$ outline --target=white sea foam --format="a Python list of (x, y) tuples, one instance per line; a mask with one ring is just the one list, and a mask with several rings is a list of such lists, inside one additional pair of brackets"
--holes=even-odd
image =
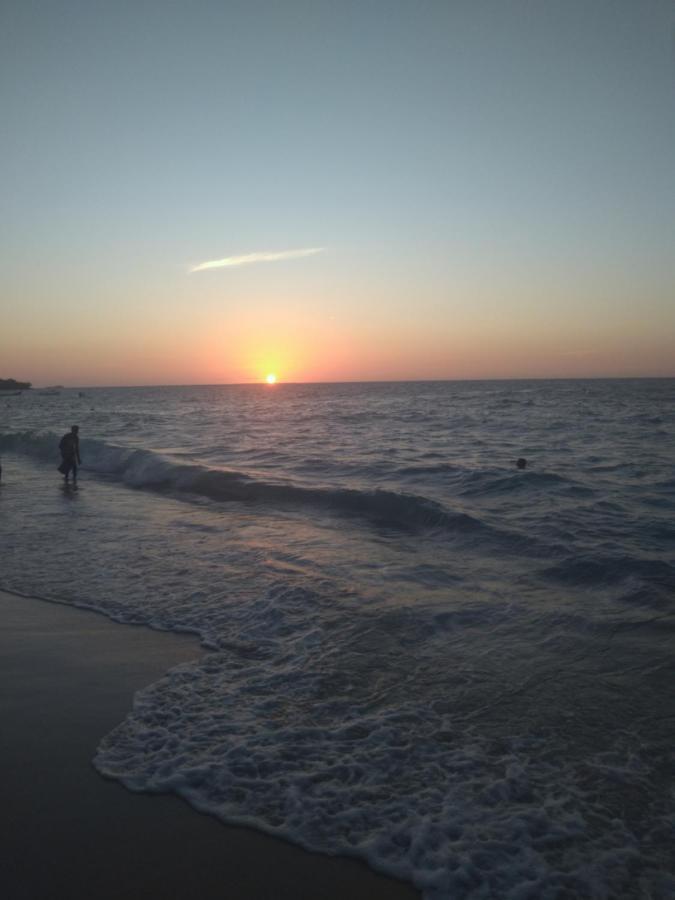
[[(439, 646), (433, 638), (419, 643), (414, 654), (400, 649), (401, 672), (409, 672), (414, 657), (421, 683), (427, 685), (423, 703), (417, 685), (404, 685), (373, 662), (385, 646), (401, 644), (404, 634), (390, 630), (374, 642), (371, 622), (364, 622), (364, 633), (342, 622), (327, 629), (313, 613), (318, 600), (299, 591), (277, 591), (241, 612), (227, 650), (180, 668), (136, 697), (133, 714), (103, 741), (95, 761), (98, 768), (138, 791), (174, 791), (225, 821), (252, 825), (315, 850), (361, 856), (381, 871), (412, 881), (429, 898), (505, 897), (611, 897), (626, 896), (637, 862), (643, 870), (650, 856), (639, 840), (654, 841), (673, 824), (672, 813), (648, 788), (655, 774), (645, 759), (637, 757), (629, 735), (617, 733), (612, 750), (581, 750), (573, 735), (561, 736), (551, 722), (542, 721), (541, 698), (532, 691), (533, 722), (514, 707), (506, 734), (485, 715), (474, 720), (475, 704), (460, 696), (448, 697), (455, 676), (463, 678), (463, 692), (475, 699), (484, 689), (481, 676), (471, 671), (470, 653), (455, 644), (454, 671), (446, 671), (441, 690), (429, 689), (430, 671), (437, 670)], [(633, 826), (617, 812), (635, 800), (630, 790), (640, 788), (642, 808), (635, 809)], [(665, 878), (656, 865), (642, 879), (658, 897)], [(510, 620), (503, 612), (485, 610), (481, 625)], [(557, 713), (571, 715), (570, 705), (558, 704)], [(379, 628), (392, 628), (386, 616), (379, 619)], [(589, 739), (583, 728), (576, 738)]]

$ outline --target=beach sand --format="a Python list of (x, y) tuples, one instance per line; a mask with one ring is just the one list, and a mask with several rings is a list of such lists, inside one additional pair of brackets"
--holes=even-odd
[(98, 774), (91, 764), (99, 740), (127, 715), (134, 691), (154, 681), (170, 667), (205, 653), (195, 638), (114, 623), (95, 613), (0, 592), (0, 714), (1, 718), (0, 757), (3, 785), (0, 837), (0, 893), (9, 900), (100, 900), (128, 898), (263, 900), (381, 900), (413, 900), (420, 895), (408, 885), (378, 875), (356, 860), (317, 855), (249, 829), (226, 826), (208, 816), (199, 814), (176, 796), (135, 794)]

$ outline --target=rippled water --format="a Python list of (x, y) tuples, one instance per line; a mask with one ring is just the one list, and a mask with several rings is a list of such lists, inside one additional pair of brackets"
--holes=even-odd
[[(364, 856), (374, 867), (413, 881), (428, 898), (673, 897), (675, 798), (673, 791), (675, 558), (675, 380), (298, 385), (90, 390), (0, 398), (2, 588), (96, 608), (119, 620), (198, 632), (211, 652), (139, 694), (129, 719), (101, 742), (95, 765), (135, 789), (179, 792), (201, 809), (284, 836), (313, 849)], [(81, 426), (84, 467), (77, 492), (62, 487), (56, 470), (58, 437), (75, 421)], [(529, 459), (526, 471), (514, 467), (518, 456)]]

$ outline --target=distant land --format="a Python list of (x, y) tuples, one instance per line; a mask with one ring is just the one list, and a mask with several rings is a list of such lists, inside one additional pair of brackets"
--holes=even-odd
[(11, 379), (0, 379), (0, 390), (27, 390), (31, 388), (31, 382), (20, 382), (10, 378)]

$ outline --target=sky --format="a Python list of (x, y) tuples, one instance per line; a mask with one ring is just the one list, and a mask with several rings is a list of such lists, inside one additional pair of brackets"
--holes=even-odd
[(273, 371), (282, 382), (537, 377), (675, 376), (675, 2), (663, 0), (329, 0), (189, 0), (14, 0), (5, 0), (0, 12), (0, 105), (3, 120), (0, 177), (0, 377), (72, 386), (256, 382)]

